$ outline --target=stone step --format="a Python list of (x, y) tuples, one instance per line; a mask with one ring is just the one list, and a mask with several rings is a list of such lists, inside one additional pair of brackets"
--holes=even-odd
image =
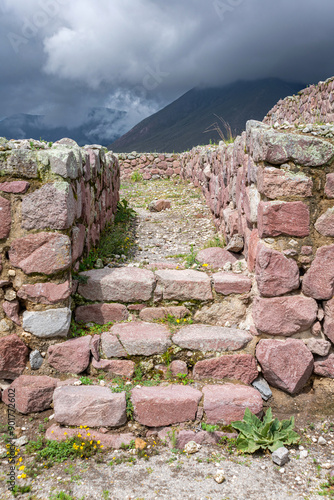
[[(214, 299), (214, 291), (218, 294), (228, 295), (233, 294), (244, 294), (249, 292), (252, 286), (252, 280), (247, 276), (241, 274), (239, 269), (237, 273), (229, 272), (219, 272), (209, 276), (206, 272), (189, 269), (183, 270), (165, 269), (153, 271), (131, 267), (122, 267), (120, 268), (107, 268), (88, 271), (81, 273), (82, 277), (88, 278), (86, 283), (79, 283), (78, 292), (84, 299), (96, 302), (106, 303), (111, 302), (130, 304), (134, 302), (150, 302), (153, 298), (155, 302), (164, 301), (199, 301), (206, 302)], [(94, 314), (109, 317), (113, 315), (122, 314), (119, 305), (113, 310), (104, 305), (104, 311), (99, 311), (97, 305), (95, 311), (90, 305), (90, 310), (79, 309), (75, 312), (79, 319), (89, 317), (89, 310)]]

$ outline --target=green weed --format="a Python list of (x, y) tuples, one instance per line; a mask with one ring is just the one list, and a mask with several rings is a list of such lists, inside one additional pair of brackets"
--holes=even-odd
[(72, 320), (71, 325), (69, 336), (69, 338), (73, 338), (80, 337), (88, 335), (91, 335), (100, 334), (104, 332), (109, 331), (112, 326), (113, 326), (113, 322), (109, 322), (103, 325), (94, 324), (94, 325), (89, 327), (84, 325), (85, 324), (79, 324)]
[(132, 173), (130, 178), (132, 182), (141, 182), (143, 180), (143, 176), (139, 170), (137, 170)]
[(83, 376), (79, 379), (83, 385), (93, 385), (93, 382), (89, 377)]
[(224, 247), (225, 245), (225, 241), (223, 237), (221, 238), (220, 236), (216, 235), (214, 238), (206, 242), (203, 247), (204, 249), (214, 247)]
[(220, 429), (219, 428), (217, 425), (210, 425), (204, 422), (202, 422), (201, 426), (204, 431), (210, 432), (214, 432)]

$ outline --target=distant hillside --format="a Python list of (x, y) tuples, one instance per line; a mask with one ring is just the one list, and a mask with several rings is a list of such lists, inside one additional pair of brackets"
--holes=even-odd
[(83, 124), (77, 127), (71, 128), (64, 126), (52, 126), (52, 120), (49, 116), (41, 115), (19, 114), (12, 115), (0, 121), (0, 135), (9, 139), (41, 139), (54, 142), (64, 137), (69, 137), (75, 140), (81, 146), (95, 143), (107, 146), (111, 140), (116, 140), (124, 130), (124, 125), (123, 121), (127, 113), (123, 111), (119, 111), (106, 108), (90, 108), (86, 110), (86, 117)]
[(214, 115), (220, 116), (230, 124), (234, 135), (241, 133), (245, 128), (246, 121), (250, 119), (261, 120), (276, 103), (280, 99), (295, 93), (306, 86), (302, 83), (291, 83), (273, 78), (254, 81), (239, 81), (220, 88), (210, 88), (204, 89), (194, 88), (158, 112), (142, 121), (124, 135), (107, 147), (115, 152), (129, 152), (133, 151), (144, 152), (154, 151), (161, 152), (181, 152), (189, 149), (199, 144), (207, 144), (211, 141), (216, 142), (220, 140), (217, 132), (203, 133), (206, 129), (218, 119)]

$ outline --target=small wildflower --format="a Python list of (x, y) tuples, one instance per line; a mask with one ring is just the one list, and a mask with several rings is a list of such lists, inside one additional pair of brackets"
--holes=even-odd
[(19, 467), (19, 470), (24, 470), (25, 468), (25, 466), (23, 465)]
[(66, 432), (64, 432), (64, 436), (65, 436), (69, 433)]
[(101, 442), (99, 441), (101, 440), (97, 441), (97, 443), (99, 446)]
[(54, 430), (52, 430), (51, 433), (54, 433)]
[(81, 434), (77, 434), (79, 435), (76, 437), (81, 438), (82, 437)]
[(92, 435), (89, 433), (87, 433), (88, 438), (90, 436)]
[(177, 319), (177, 323), (180, 323), (180, 321), (181, 320)]
[(21, 478), (25, 478), (28, 476), (26, 474), (22, 474), (21, 477)]
[(201, 266), (205, 267), (208, 267), (208, 264), (205, 263)]

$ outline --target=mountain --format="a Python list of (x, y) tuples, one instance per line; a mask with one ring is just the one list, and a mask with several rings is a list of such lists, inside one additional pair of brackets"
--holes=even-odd
[(74, 127), (64, 126), (52, 126), (52, 116), (44, 115), (16, 114), (8, 117), (0, 121), (0, 135), (9, 139), (41, 139), (54, 142), (64, 137), (69, 137), (73, 139), (81, 146), (88, 144), (99, 144), (107, 146), (111, 140), (115, 140), (121, 135), (124, 130), (124, 123), (127, 113), (124, 111), (120, 111), (107, 108), (89, 108), (83, 111), (83, 124)]
[(251, 81), (240, 81), (218, 88), (194, 88), (161, 110), (142, 121), (124, 135), (107, 147), (115, 152), (129, 152), (133, 151), (144, 152), (156, 151), (161, 152), (181, 152), (189, 149), (199, 144), (207, 144), (211, 141), (218, 142), (220, 138), (218, 132), (203, 133), (216, 121), (225, 134), (224, 126), (215, 114), (223, 118), (230, 126), (234, 135), (241, 133), (245, 128), (246, 121), (250, 119), (262, 120), (269, 110), (276, 104), (278, 100), (295, 93), (306, 86), (302, 83), (291, 83), (274, 78)]

